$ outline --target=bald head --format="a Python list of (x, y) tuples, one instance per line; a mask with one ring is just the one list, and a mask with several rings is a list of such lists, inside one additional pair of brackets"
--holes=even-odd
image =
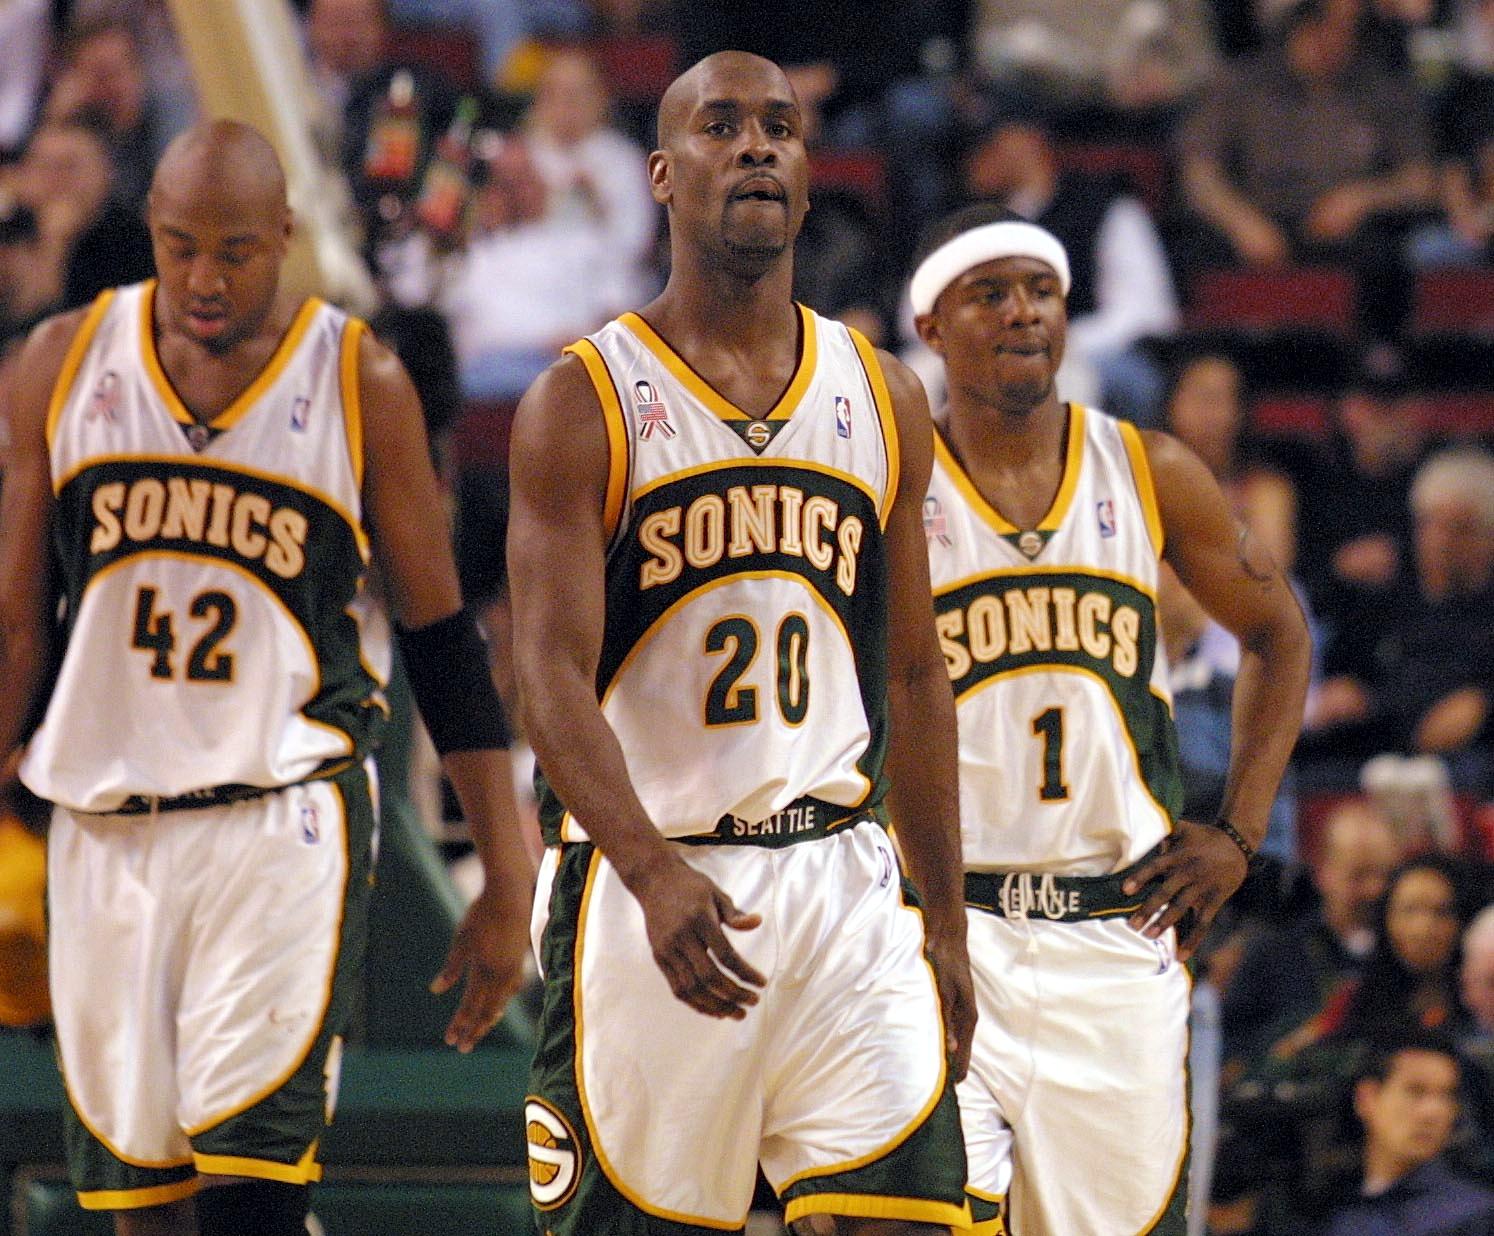
[(747, 52), (729, 50), (712, 54), (699, 61), (674, 80), (666, 90), (659, 105), (657, 123), (657, 141), (660, 149), (670, 149), (686, 121), (700, 103), (724, 91), (730, 93), (732, 88), (748, 78), (767, 81), (785, 101), (797, 105), (797, 98), (787, 77), (779, 66), (766, 58)]
[(151, 185), (152, 200), (159, 196), (177, 201), (205, 199), (216, 201), (226, 210), (241, 212), (284, 212), (287, 208), (286, 183), (283, 168), (272, 144), (257, 130), (242, 122), (217, 118), (194, 126), (171, 141), (157, 166)]
[(1364, 800), (1350, 800), (1337, 809), (1325, 824), (1324, 847), (1317, 875), (1325, 919), (1342, 935), (1371, 925), (1375, 903), (1384, 893), (1391, 871), (1401, 857), (1401, 845), (1390, 823), (1376, 807)]

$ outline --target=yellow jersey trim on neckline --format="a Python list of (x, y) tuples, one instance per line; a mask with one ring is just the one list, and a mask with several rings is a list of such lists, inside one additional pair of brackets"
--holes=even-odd
[(48, 447), (52, 446), (57, 426), (84, 358), (102, 319), (117, 293), (113, 288), (101, 293), (90, 306), (68, 347), (51, 393), (45, 425), (45, 437)]
[[(633, 334), (693, 396), (723, 420), (742, 421), (756, 419), (726, 399), (686, 361), (638, 313), (628, 312), (616, 319)], [(798, 363), (788, 386), (764, 419), (778, 421), (789, 419), (802, 400), (816, 370), (818, 349), (815, 316), (810, 310), (796, 303), (801, 325), (801, 343)]]
[[(1040, 532), (1054, 532), (1059, 528), (1070, 507), (1078, 482), (1083, 460), (1086, 420), (1084, 406), (1068, 402), (1067, 439), (1062, 477), (1052, 504), (1034, 530)], [(985, 522), (1001, 536), (1015, 535), (1025, 531), (1007, 520), (978, 489), (945, 441), (937, 426), (934, 434), (936, 455), (944, 465), (956, 487)]]
[[(281, 374), (300, 344), (322, 302), (313, 296), (303, 302), (266, 364), (248, 386), (233, 399), (227, 408), (205, 424), (211, 429), (226, 430), (238, 422)], [(158, 394), (174, 419), (187, 426), (200, 423), (187, 407), (165, 373), (155, 343), (154, 298), (158, 280), (152, 279), (145, 283), (141, 296), (141, 349), (146, 369)]]

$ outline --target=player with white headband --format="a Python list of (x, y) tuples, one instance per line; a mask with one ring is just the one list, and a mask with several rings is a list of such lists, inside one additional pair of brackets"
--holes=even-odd
[[(1058, 398), (1054, 376), (1064, 352), (1070, 270), (1063, 246), (1047, 231), (993, 206), (971, 206), (944, 221), (925, 245), (910, 285), (919, 335), (946, 363), (949, 404), (937, 419), (936, 462), (923, 509), (937, 626), (959, 716), (961, 817), (969, 946), (979, 1013), (969, 1074), (959, 1089), (976, 1234), (1099, 1236), (1136, 1232), (1184, 1234), (1188, 1121), (1185, 1069), (1190, 985), (1183, 965), (1219, 908), (1244, 878), (1297, 732), (1306, 686), (1309, 642), (1302, 615), (1278, 566), (1235, 523), (1207, 467), (1177, 441)], [(1201, 823), (1182, 820), (1178, 750), (1155, 611), (1163, 556), (1207, 610), (1242, 642), (1231, 765), (1219, 816)]]

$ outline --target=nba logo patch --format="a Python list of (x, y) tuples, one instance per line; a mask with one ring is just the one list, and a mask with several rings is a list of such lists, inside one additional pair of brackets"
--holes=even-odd
[(639, 438), (646, 441), (651, 439), (657, 430), (666, 441), (676, 436), (676, 430), (669, 422), (667, 409), (656, 393), (650, 382), (642, 380), (635, 383), (635, 407), (639, 424)]
[(309, 399), (305, 397), (297, 397), (293, 402), (290, 415), (290, 430), (300, 433), (305, 432), (308, 423), (310, 403)]
[(1100, 533), (1103, 538), (1113, 538), (1117, 531), (1113, 501), (1109, 498), (1098, 501), (1096, 505), (1097, 518)]
[(92, 394), (86, 415), (84, 420), (91, 421), (101, 418), (111, 423), (117, 420), (120, 380), (118, 373), (113, 370), (107, 370), (99, 379)]
[(942, 505), (937, 497), (928, 496), (923, 503), (923, 523), (927, 541), (935, 541), (947, 548), (953, 544), (948, 534), (947, 519), (942, 510)]
[(848, 398), (838, 395), (834, 397), (837, 436), (848, 440), (852, 437), (851, 414), (851, 406)]
[(309, 845), (319, 844), (320, 838), (319, 812), (316, 805), (308, 803), (300, 808), (299, 819), (301, 835), (304, 842)]

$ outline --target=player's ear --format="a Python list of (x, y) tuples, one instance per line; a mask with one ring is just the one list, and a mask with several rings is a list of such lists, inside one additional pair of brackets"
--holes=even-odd
[(929, 313), (916, 316), (914, 320), (915, 328), (921, 340), (932, 350), (942, 358), (946, 355), (945, 347), (936, 313)]
[(652, 196), (656, 202), (667, 205), (672, 197), (672, 169), (668, 152), (661, 150), (656, 150), (649, 155), (647, 164)]

